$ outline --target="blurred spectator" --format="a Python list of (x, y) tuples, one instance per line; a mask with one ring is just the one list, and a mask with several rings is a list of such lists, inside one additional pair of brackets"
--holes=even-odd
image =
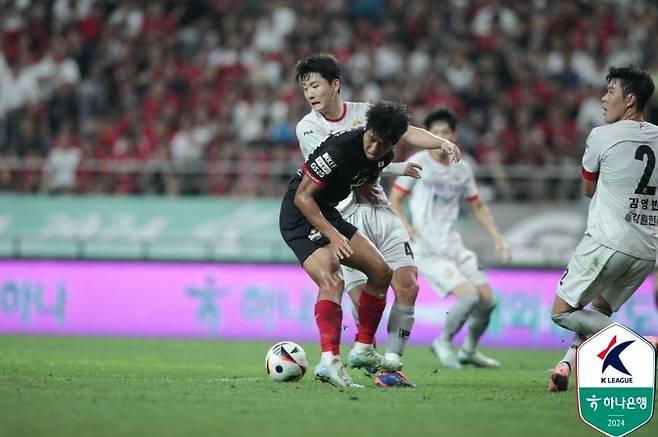
[[(221, 1), (65, 0), (19, 0), (0, 2), (0, 190), (35, 191), (41, 184), (48, 192), (86, 192), (239, 195), (280, 195), (291, 171), (300, 163), (293, 126), (309, 109), (291, 77), (296, 60), (312, 52), (334, 52), (344, 68), (341, 92), (346, 100), (398, 99), (410, 105), (417, 123), (434, 105), (447, 104), (460, 114), (460, 147), (474, 158), (495, 197), (578, 196), (577, 168), (585, 138), (591, 128), (602, 123), (600, 102), (609, 65), (633, 62), (647, 66), (658, 79), (657, 30), (658, 4), (653, 0), (555, 1), (472, 0), (428, 1), (376, 0), (309, 2), (277, 0), (257, 2)], [(647, 109), (648, 120), (657, 121), (658, 99), (654, 98)], [(398, 149), (398, 159), (404, 159), (412, 150), (403, 146)], [(549, 176), (527, 175), (528, 168), (540, 169)], [(537, 179), (536, 187), (519, 182)]]
[(44, 176), (42, 190), (51, 193), (70, 193), (74, 191), (76, 184), (76, 178), (77, 168), (80, 162), (81, 157), (79, 141), (72, 136), (70, 126), (64, 126), (57, 136), (46, 158), (43, 170)]

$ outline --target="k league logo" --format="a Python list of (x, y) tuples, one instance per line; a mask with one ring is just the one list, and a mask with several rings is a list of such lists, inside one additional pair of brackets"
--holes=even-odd
[(656, 352), (652, 345), (641, 336), (625, 326), (615, 323), (587, 339), (577, 350), (576, 373), (578, 407), (581, 419), (590, 426), (607, 435), (615, 437), (623, 436), (637, 429), (648, 422), (652, 417), (654, 404)]
[(602, 368), (601, 372), (604, 373), (609, 366), (624, 374), (632, 377), (631, 373), (627, 369), (622, 361), (620, 356), (623, 351), (636, 340), (632, 340), (626, 341), (615, 346), (617, 342), (617, 337), (615, 334), (605, 350), (596, 355), (603, 360)]

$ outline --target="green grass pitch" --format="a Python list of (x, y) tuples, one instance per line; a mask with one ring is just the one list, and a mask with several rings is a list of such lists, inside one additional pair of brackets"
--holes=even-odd
[[(533, 436), (590, 436), (601, 435), (580, 422), (576, 407), (576, 395), (573, 386), (567, 393), (551, 394), (546, 391), (547, 370), (561, 355), (561, 351), (523, 350), (488, 350), (504, 364), (500, 370), (466, 369), (460, 372), (442, 369), (427, 347), (412, 347), (405, 357), (406, 375), (419, 385), (417, 389), (382, 389), (356, 371), (349, 371), (356, 382), (366, 385), (364, 389), (342, 391), (315, 381), (311, 373), (319, 355), (317, 345), (304, 344), (312, 367), (299, 383), (276, 383), (269, 380), (264, 371), (264, 355), (272, 342), (232, 342), (220, 341), (0, 336), (0, 436), (273, 436)], [(658, 422), (654, 417), (651, 422), (632, 434), (638, 436), (658, 436)]]

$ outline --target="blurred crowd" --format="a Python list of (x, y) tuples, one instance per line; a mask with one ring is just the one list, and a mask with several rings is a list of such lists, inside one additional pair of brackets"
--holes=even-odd
[[(387, 97), (408, 103), (418, 126), (429, 109), (444, 104), (454, 109), (460, 118), (460, 145), (487, 176), (484, 181), (497, 197), (570, 196), (577, 192), (577, 184), (531, 183), (536, 166), (553, 169), (552, 175), (561, 181), (560, 169), (578, 168), (585, 137), (592, 127), (603, 123), (600, 105), (608, 67), (634, 63), (647, 67), (658, 83), (658, 5), (652, 0), (424, 0), (323, 0), (304, 2), (293, 0), (242, 0), (176, 1), (133, 0), (0, 1), (0, 191), (68, 193), (165, 194), (170, 195), (199, 194), (245, 196), (279, 196), (302, 158), (295, 139), (295, 124), (309, 109), (293, 79), (296, 60), (317, 51), (333, 53), (343, 65), (343, 100), (374, 101)], [(658, 99), (654, 98), (646, 112), (649, 121), (658, 121)], [(519, 179), (507, 169), (532, 169)], [(404, 159), (412, 150), (401, 146), (397, 159)]]

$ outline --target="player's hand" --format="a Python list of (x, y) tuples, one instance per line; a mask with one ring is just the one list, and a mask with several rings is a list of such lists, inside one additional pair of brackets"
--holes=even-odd
[(448, 154), (452, 162), (458, 162), (461, 158), (461, 151), (457, 145), (449, 141), (444, 139), (441, 149)]
[(416, 163), (412, 162), (407, 162), (407, 165), (404, 171), (403, 176), (407, 176), (412, 177), (416, 179), (420, 179), (421, 178), (421, 174), (422, 166)]
[(347, 238), (338, 232), (337, 232), (329, 238), (330, 242), (330, 247), (333, 253), (341, 260), (348, 258), (353, 253), (353, 249), (351, 247)]
[(504, 263), (508, 263), (512, 261), (512, 256), (511, 249), (508, 243), (504, 240), (500, 239), (500, 240), (496, 241), (496, 250), (503, 261)]
[(366, 199), (369, 203), (377, 203), (379, 199), (383, 196), (383, 189), (380, 184), (376, 183), (367, 183), (353, 190), (357, 197), (357, 202), (362, 198)]

